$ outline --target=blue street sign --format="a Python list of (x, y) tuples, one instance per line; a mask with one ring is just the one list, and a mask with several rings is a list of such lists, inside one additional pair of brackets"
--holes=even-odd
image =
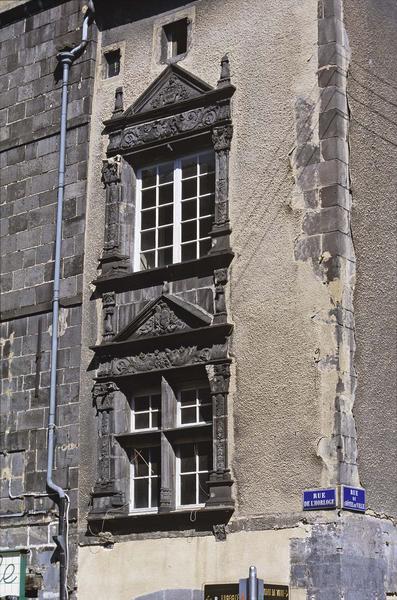
[(366, 508), (366, 502), (365, 489), (342, 485), (342, 508), (348, 510), (360, 512), (365, 512)]
[(303, 510), (314, 510), (333, 509), (337, 507), (337, 499), (336, 488), (324, 488), (326, 489), (306, 490), (303, 493)]

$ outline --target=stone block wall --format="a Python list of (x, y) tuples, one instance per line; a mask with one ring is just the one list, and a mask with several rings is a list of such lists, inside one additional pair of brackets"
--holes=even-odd
[[(1, 274), (1, 382), (0, 446), (1, 472), (0, 503), (0, 549), (28, 550), (28, 589), (36, 587), (41, 598), (58, 597), (57, 565), (50, 565), (57, 525), (57, 506), (46, 495), (47, 428), (49, 398), (52, 292), (60, 117), (61, 84), (56, 55), (59, 50), (80, 43), (84, 4), (78, 0), (54, 1), (44, 3), (32, 2), (22, 3), (0, 13), (0, 86)], [(90, 111), (95, 67), (95, 28), (90, 28), (90, 42), (86, 51), (70, 69), (65, 197), (63, 221), (61, 304), (59, 324), (57, 440), (54, 480), (66, 490), (71, 500), (70, 517), (71, 548), (75, 546), (74, 522), (77, 518), (79, 386), (81, 334), (81, 304), (85, 217), (85, 200)], [(74, 588), (74, 557), (72, 553), (69, 582), (70, 589)]]

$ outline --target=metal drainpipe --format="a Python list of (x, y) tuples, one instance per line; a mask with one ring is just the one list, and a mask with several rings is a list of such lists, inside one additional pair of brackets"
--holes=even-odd
[(56, 426), (55, 422), (57, 403), (56, 377), (57, 365), (59, 305), (60, 293), (60, 278), (63, 206), (65, 179), (65, 162), (67, 123), (68, 89), (69, 71), (72, 64), (84, 51), (88, 42), (88, 27), (94, 16), (94, 8), (91, 0), (90, 0), (84, 17), (82, 31), (82, 41), (77, 47), (69, 51), (63, 51), (58, 54), (57, 59), (62, 65), (63, 69), (60, 136), (59, 166), (55, 247), (55, 259), (53, 293), (51, 356), (50, 389), (50, 400), (48, 424), (47, 467), (46, 483), (48, 488), (58, 496), (59, 517), (58, 535), (54, 537), (59, 552), (60, 572), (60, 591), (59, 596), (60, 600), (67, 600), (68, 596), (67, 583), (68, 557), (68, 518), (69, 498), (63, 489), (53, 481), (53, 469), (55, 445), (55, 432)]

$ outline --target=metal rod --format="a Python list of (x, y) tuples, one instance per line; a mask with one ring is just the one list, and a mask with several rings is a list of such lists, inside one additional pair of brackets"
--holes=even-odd
[(258, 600), (258, 584), (256, 567), (254, 566), (250, 566), (249, 570), (248, 587), (248, 600)]

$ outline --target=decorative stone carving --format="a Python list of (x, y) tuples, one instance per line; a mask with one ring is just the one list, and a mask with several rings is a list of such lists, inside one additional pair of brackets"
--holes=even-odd
[(224, 287), (228, 280), (228, 272), (227, 268), (222, 268), (214, 270), (215, 297), (215, 309), (214, 322), (226, 322), (227, 318), (227, 315), (225, 299), (225, 291)]
[(115, 91), (115, 103), (113, 112), (113, 116), (118, 116), (122, 114), (123, 112), (123, 88), (121, 87), (117, 87)]
[(159, 93), (153, 97), (150, 102), (150, 106), (155, 109), (160, 107), (166, 105), (186, 100), (192, 96), (190, 88), (182, 82), (179, 78), (172, 74), (166, 85), (160, 89)]
[(226, 525), (224, 524), (216, 524), (214, 525), (213, 526), (213, 530), (214, 536), (216, 539), (216, 541), (226, 541), (227, 536), (226, 529)]
[(96, 383), (93, 388), (93, 398), (99, 419), (98, 426), (98, 468), (96, 488), (108, 487), (113, 479), (114, 467), (112, 463), (111, 440), (111, 436), (113, 432), (113, 420), (112, 413), (114, 409), (114, 397), (119, 388), (112, 382)]
[(103, 311), (104, 320), (103, 331), (103, 341), (110, 341), (113, 337), (115, 332), (114, 331), (113, 318), (115, 310), (115, 292), (107, 292), (102, 295)]
[(215, 152), (219, 152), (223, 150), (230, 150), (231, 142), (233, 135), (233, 126), (230, 124), (216, 127), (212, 130), (212, 139), (214, 147)]
[(120, 165), (121, 161), (121, 156), (116, 156), (103, 161), (102, 174), (102, 180), (105, 186), (105, 187), (111, 184), (117, 183), (121, 181)]
[(176, 316), (166, 302), (161, 301), (155, 306), (154, 313), (142, 326), (137, 329), (136, 334), (138, 336), (158, 336), (175, 332), (176, 331), (186, 329), (187, 325)]
[(111, 370), (112, 374), (116, 376), (133, 374), (137, 373), (171, 368), (185, 366), (191, 364), (205, 363), (218, 358), (225, 358), (227, 351), (227, 344), (214, 345), (210, 348), (199, 348), (196, 346), (183, 346), (174, 349), (156, 350), (154, 352), (142, 353), (138, 355), (122, 358), (117, 358), (113, 359)]

